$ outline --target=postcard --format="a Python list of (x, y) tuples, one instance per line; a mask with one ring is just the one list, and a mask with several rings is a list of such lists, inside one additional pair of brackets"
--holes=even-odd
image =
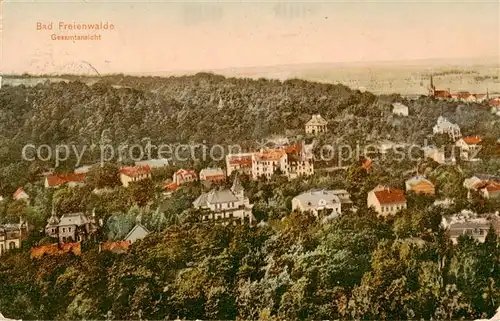
[(0, 0), (0, 321), (34, 320), (500, 320), (500, 2), (491, 0), (452, 1), (234, 0), (54, 0), (50, 1)]

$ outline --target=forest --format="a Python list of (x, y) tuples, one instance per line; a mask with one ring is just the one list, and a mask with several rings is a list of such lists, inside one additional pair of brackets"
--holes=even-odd
[[(165, 78), (155, 77), (106, 76), (92, 86), (77, 78), (69, 82), (39, 84), (33, 87), (3, 87), (0, 91), (0, 193), (5, 199), (0, 202), (0, 223), (18, 221), (20, 217), (26, 218), (34, 228), (21, 249), (7, 252), (0, 260), (0, 310), (5, 316), (26, 320), (102, 319), (111, 320), (207, 319), (272, 320), (362, 319), (463, 320), (492, 316), (500, 304), (500, 241), (491, 229), (485, 242), (480, 243), (464, 236), (454, 246), (440, 225), (442, 216), (467, 209), (480, 213), (490, 213), (500, 209), (498, 202), (479, 199), (468, 200), (462, 182), (473, 174), (498, 174), (500, 167), (496, 140), (500, 135), (499, 122), (485, 105), (439, 101), (423, 96), (416, 100), (406, 100), (397, 94), (379, 96), (338, 85), (315, 83), (295, 79), (286, 81), (238, 79), (202, 73), (191, 76)], [(104, 141), (113, 145), (142, 143), (146, 140), (154, 144), (179, 143), (239, 144), (253, 148), (256, 141), (275, 135), (301, 132), (311, 115), (318, 113), (329, 121), (328, 132), (317, 137), (318, 144), (350, 144), (374, 142), (387, 139), (407, 144), (446, 144), (445, 137), (430, 137), (437, 118), (440, 114), (461, 125), (462, 135), (481, 135), (488, 144), (481, 152), (482, 162), (441, 165), (430, 160), (397, 162), (389, 155), (377, 158), (370, 169), (363, 168), (358, 160), (350, 160), (347, 171), (329, 172), (318, 171), (310, 178), (289, 180), (277, 175), (269, 181), (242, 179), (246, 192), (254, 206), (253, 212), (259, 223), (254, 226), (223, 226), (199, 222), (197, 211), (191, 208), (191, 202), (208, 187), (196, 182), (182, 187), (166, 200), (162, 195), (162, 182), (181, 166), (199, 169), (209, 165), (225, 166), (211, 161), (188, 162), (153, 171), (153, 178), (124, 189), (118, 179), (119, 164), (112, 162), (91, 168), (83, 187), (44, 189), (42, 173), (55, 166), (53, 161), (24, 161), (21, 157), (23, 146), (31, 144), (95, 146)], [(51, 242), (40, 232), (53, 209), (59, 214), (77, 211), (94, 211), (105, 222), (99, 234), (84, 243), (81, 255), (48, 256), (37, 260), (30, 259), (29, 247)], [(408, 208), (393, 217), (381, 218), (366, 206), (366, 194), (380, 183), (402, 187), (409, 173), (416, 172), (427, 175), (436, 185), (437, 199), (454, 198), (454, 204), (449, 207), (434, 206), (434, 198), (408, 194)], [(345, 188), (350, 192), (356, 208), (330, 220), (322, 220), (308, 214), (291, 212), (291, 198), (313, 188)], [(153, 233), (133, 245), (126, 254), (99, 252), (98, 241), (120, 240), (138, 219)], [(410, 116), (402, 118), (390, 113), (393, 101), (409, 105)], [(11, 195), (21, 185), (30, 196), (30, 203), (11, 200)], [(76, 160), (71, 158), (54, 170), (60, 172), (72, 172)], [(84, 154), (84, 164), (95, 164), (99, 159), (98, 150)], [(230, 187), (232, 176), (222, 183)], [(98, 194), (93, 192), (95, 188), (107, 190)]]

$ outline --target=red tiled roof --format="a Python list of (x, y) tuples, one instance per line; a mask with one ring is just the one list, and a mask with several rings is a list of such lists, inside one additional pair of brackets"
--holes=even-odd
[(363, 162), (362, 166), (363, 168), (368, 170), (369, 169), (372, 167), (372, 161), (371, 159), (367, 159)]
[(136, 177), (138, 176), (150, 174), (151, 170), (149, 166), (150, 165), (141, 165), (143, 166), (124, 167), (120, 168), (120, 173), (125, 175), (129, 177)]
[(19, 187), (13, 195), (14, 198), (18, 197), (22, 192), (24, 192), (23, 188), (21, 187)]
[(252, 156), (250, 155), (248, 156), (234, 156), (229, 160), (229, 164), (232, 165), (238, 165), (241, 167), (251, 167), (252, 165)]
[(489, 104), (491, 105), (489, 106), (495, 106), (500, 107), (500, 99), (494, 99), (490, 100)]
[(464, 142), (468, 144), (469, 145), (474, 145), (479, 144), (482, 140), (482, 138), (478, 136), (468, 136), (463, 138)]
[(297, 143), (293, 145), (284, 146), (286, 147), (284, 148), (286, 153), (295, 153), (299, 154), (302, 150), (302, 145), (301, 143)]
[(198, 177), (197, 176), (196, 171), (189, 169), (188, 170), (182, 169), (178, 169), (175, 174), (183, 178), (184, 180), (185, 176), (190, 175), (194, 178)]
[(399, 189), (391, 188), (381, 190), (377, 191), (374, 192), (380, 204), (385, 204), (402, 203), (406, 202), (405, 196), (403, 191)]
[(49, 175), (46, 177), (47, 181), (49, 187), (52, 187), (62, 185), (69, 182), (80, 182), (84, 180), (86, 175), (84, 174), (86, 173), (76, 174), (72, 173), (70, 174), (55, 174)]
[(491, 183), (490, 183), (486, 186), (486, 190), (489, 192), (495, 192), (500, 191), (500, 184), (493, 182)]
[(468, 98), (471, 94), (469, 92), (465, 91), (461, 92), (458, 92), (457, 95), (458, 98), (463, 99)]
[(256, 159), (260, 161), (275, 161), (279, 160), (285, 155), (285, 151), (283, 150), (278, 150), (275, 149), (271, 150), (265, 150), (261, 152), (256, 154)]
[(435, 90), (434, 92), (434, 96), (440, 98), (451, 98), (451, 95), (449, 91), (445, 90)]

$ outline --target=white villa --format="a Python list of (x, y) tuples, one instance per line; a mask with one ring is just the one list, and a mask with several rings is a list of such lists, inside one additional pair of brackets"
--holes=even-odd
[(204, 210), (202, 216), (202, 221), (212, 221), (219, 222), (223, 224), (238, 223), (245, 223), (252, 224), (255, 219), (253, 218), (252, 209), (253, 205), (250, 203), (249, 198), (244, 196), (244, 189), (237, 175), (230, 190), (222, 189), (214, 189), (207, 193), (204, 193), (197, 198), (193, 203), (193, 207), (195, 208)]
[(460, 148), (460, 154), (462, 159), (470, 161), (479, 160), (476, 157), (481, 148), (480, 142), (481, 143), (482, 142), (482, 138), (478, 136), (467, 136), (469, 137), (460, 138), (460, 139), (456, 141), (455, 145)]
[(455, 141), (460, 138), (461, 138), (461, 134), (460, 127), (456, 124), (452, 123), (445, 118), (441, 116), (439, 116), (437, 122), (437, 123), (433, 128), (433, 133), (436, 134), (445, 134), (449, 135), (452, 140)]
[(292, 210), (304, 212), (308, 211), (312, 212), (316, 217), (321, 213), (328, 215), (332, 214), (337, 215), (342, 212), (342, 204), (347, 205), (351, 205), (350, 194), (345, 190), (313, 190), (300, 194), (292, 199)]
[(393, 103), (392, 106), (393, 108), (392, 113), (396, 115), (403, 116), (408, 116), (409, 114), (409, 110), (407, 106), (403, 104), (399, 103)]
[(21, 221), (20, 223), (16, 224), (6, 224), (0, 225), (0, 256), (5, 253), (9, 250), (17, 249), (21, 247), (21, 242), (23, 237), (27, 232), (27, 224)]
[(465, 235), (469, 236), (480, 242), (484, 242), (489, 230), (490, 226), (493, 226), (498, 234), (500, 226), (499, 227), (500, 219), (498, 213), (492, 214), (485, 214), (479, 215), (471, 211), (463, 210), (462, 212), (454, 215), (443, 217), (441, 224), (442, 227), (447, 230), (451, 240), (456, 245), (460, 236)]
[(322, 133), (327, 131), (327, 122), (320, 114), (316, 114), (312, 116), (312, 118), (306, 123), (305, 128), (306, 134), (315, 134)]

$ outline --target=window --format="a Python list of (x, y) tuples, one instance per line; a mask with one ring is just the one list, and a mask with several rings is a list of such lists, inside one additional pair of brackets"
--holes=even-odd
[(11, 250), (16, 248), (15, 242), (11, 241), (13, 242), (9, 242), (9, 249)]
[(68, 231), (71, 232), (71, 227), (70, 228), (69, 226)]
[(66, 228), (63, 228), (63, 233), (67, 232), (66, 231)]

